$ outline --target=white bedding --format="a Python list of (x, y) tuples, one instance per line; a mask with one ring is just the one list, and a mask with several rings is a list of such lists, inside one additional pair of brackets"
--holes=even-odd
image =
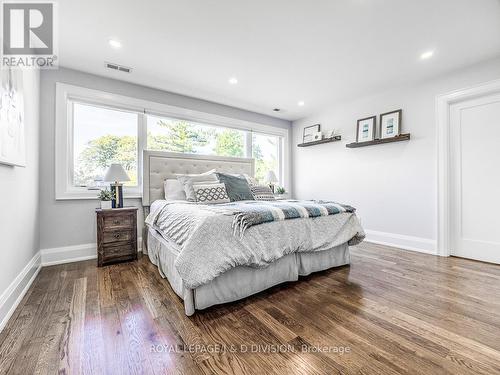
[(277, 259), (294, 252), (312, 252), (324, 250), (349, 242), (358, 243), (364, 238), (364, 232), (355, 214), (347, 213), (311, 218), (300, 218), (257, 225), (247, 229), (243, 236), (234, 235), (232, 227), (233, 215), (218, 214), (195, 203), (158, 200), (151, 205), (151, 212), (146, 221), (147, 225), (153, 227), (168, 241), (176, 246), (179, 253), (175, 262), (175, 266), (186, 287), (193, 289), (207, 283), (228, 270), (238, 266), (265, 267)]

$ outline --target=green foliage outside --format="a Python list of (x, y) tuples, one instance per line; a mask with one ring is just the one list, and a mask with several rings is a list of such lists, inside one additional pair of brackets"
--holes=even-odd
[(148, 149), (161, 151), (165, 151), (187, 153), (196, 153), (196, 149), (207, 144), (210, 136), (209, 132), (199, 130), (186, 121), (176, 120), (162, 120), (158, 122), (159, 126), (168, 130), (168, 135), (154, 135), (148, 132)]
[[(148, 131), (147, 140), (148, 149), (155, 150), (185, 153), (211, 153), (222, 156), (243, 157), (245, 153), (245, 136), (243, 132), (230, 129), (201, 128), (193, 125), (186, 121), (178, 120), (161, 120), (156, 124), (164, 130), (163, 134), (153, 134)], [(89, 142), (84, 150), (80, 153), (75, 170), (74, 183), (78, 186), (85, 186), (102, 175), (108, 166), (113, 162), (121, 163), (132, 180), (126, 184), (132, 186), (137, 185), (137, 137), (105, 135)], [(264, 160), (260, 145), (254, 141), (252, 153), (256, 161), (256, 171), (255, 176), (259, 181), (263, 181), (268, 170), (276, 170), (278, 160)], [(267, 138), (269, 142), (273, 142), (274, 138)]]

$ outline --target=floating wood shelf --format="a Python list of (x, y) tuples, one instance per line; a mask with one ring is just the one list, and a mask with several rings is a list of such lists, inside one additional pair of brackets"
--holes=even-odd
[(299, 144), (296, 146), (301, 147), (307, 147), (320, 144), (338, 141), (342, 140), (340, 135), (332, 137), (321, 139), (322, 140), (308, 142)]
[(368, 146), (382, 144), (396, 142), (405, 141), (410, 140), (410, 133), (405, 133), (407, 134), (402, 134), (398, 136), (390, 138), (378, 139), (372, 140), (374, 141), (359, 142), (355, 142), (348, 144), (346, 144), (346, 147), (351, 148), (365, 147)]

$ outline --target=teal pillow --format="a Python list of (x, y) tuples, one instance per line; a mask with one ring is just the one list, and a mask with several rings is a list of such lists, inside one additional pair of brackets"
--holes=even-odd
[(251, 190), (247, 181), (244, 176), (238, 176), (221, 173), (217, 173), (217, 176), (220, 182), (224, 183), (226, 187), (227, 194), (232, 202), (236, 201), (247, 200), (254, 200)]

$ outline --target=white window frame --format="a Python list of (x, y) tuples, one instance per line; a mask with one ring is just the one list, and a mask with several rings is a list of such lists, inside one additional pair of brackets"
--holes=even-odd
[(279, 150), (280, 182), (290, 193), (290, 134), (288, 129), (203, 112), (144, 100), (88, 88), (57, 82), (56, 87), (55, 169), (55, 192), (56, 200), (88, 199), (96, 199), (97, 192), (83, 187), (75, 187), (71, 180), (73, 165), (73, 137), (72, 133), (73, 125), (72, 102), (124, 110), (138, 113), (138, 187), (124, 187), (124, 198), (141, 198), (142, 192), (142, 151), (147, 147), (147, 115), (152, 115), (185, 120), (219, 127), (236, 129), (246, 131), (246, 157), (252, 157), (252, 132), (267, 135), (273, 135), (281, 138)]

